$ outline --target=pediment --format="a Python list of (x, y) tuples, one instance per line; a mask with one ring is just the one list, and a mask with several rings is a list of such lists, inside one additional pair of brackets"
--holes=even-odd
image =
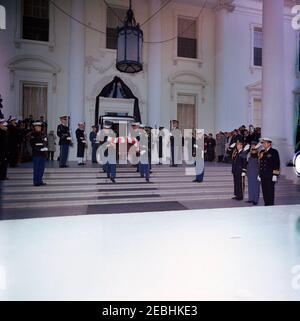
[(182, 84), (188, 84), (201, 86), (205, 86), (208, 84), (207, 83), (204, 79), (199, 73), (195, 72), (188, 71), (185, 71), (181, 72), (177, 72), (170, 76), (169, 78), (169, 82), (172, 84), (177, 84), (175, 83)]
[(29, 55), (21, 55), (23, 56), (19, 56), (15, 57), (9, 61), (8, 60), (7, 67), (11, 70), (26, 70), (37, 71), (46, 72), (54, 74), (60, 73), (61, 69), (56, 63), (48, 59), (41, 56)]

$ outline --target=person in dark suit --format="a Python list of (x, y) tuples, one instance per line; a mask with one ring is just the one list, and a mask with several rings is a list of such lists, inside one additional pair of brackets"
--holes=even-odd
[(18, 126), (16, 117), (11, 117), (8, 121), (8, 160), (10, 167), (16, 167), (19, 161), (20, 147), (22, 140), (22, 138), (20, 130)]
[(77, 152), (78, 164), (79, 166), (86, 165), (84, 161), (85, 149), (86, 151), (87, 144), (85, 130), (85, 123), (81, 122), (79, 124), (78, 122), (78, 127), (75, 133), (76, 134), (77, 144)]
[(261, 142), (263, 146), (264, 150), (260, 152), (259, 157), (259, 162), (260, 164), (258, 180), (261, 181), (262, 190), (265, 206), (273, 206), (275, 197), (275, 185), (278, 180), (280, 173), (280, 159), (278, 151), (272, 147), (272, 140), (269, 138), (262, 138)]
[(47, 157), (48, 152), (47, 143), (47, 137), (43, 134), (42, 129), (42, 123), (40, 122), (35, 122), (37, 123), (33, 123), (34, 130), (31, 136), (31, 138), (30, 142), (32, 147), (33, 159), (33, 182), (34, 186), (43, 186), (47, 184), (43, 182), (43, 178), (45, 167), (45, 161)]
[(59, 137), (60, 155), (59, 159), (60, 161), (59, 166), (60, 164), (60, 168), (64, 168), (68, 167), (67, 164), (68, 156), (69, 152), (69, 148), (72, 143), (71, 135), (70, 130), (68, 126), (68, 118), (67, 116), (64, 116), (60, 117), (61, 124), (57, 126), (57, 136)]
[(215, 159), (215, 154), (216, 140), (214, 139), (212, 134), (211, 133), (208, 135), (207, 142), (207, 159), (209, 162), (213, 162)]
[(8, 179), (7, 175), (8, 159), (8, 140), (7, 123), (4, 119), (0, 119), (0, 181), (6, 180)]
[(243, 149), (243, 143), (239, 141), (238, 141), (232, 155), (232, 171), (234, 182), (234, 195), (233, 199), (239, 201), (243, 200), (244, 194), (244, 182), (247, 170), (246, 167), (247, 165), (246, 160), (246, 156)]
[(97, 163), (97, 160), (96, 156), (97, 150), (99, 145), (97, 141), (97, 133), (98, 129), (97, 126), (92, 126), (92, 130), (89, 135), (89, 139), (91, 143), (92, 149), (92, 163)]

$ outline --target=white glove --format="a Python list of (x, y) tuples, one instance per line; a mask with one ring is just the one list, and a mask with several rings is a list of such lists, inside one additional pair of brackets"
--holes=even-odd
[(67, 140), (71, 141), (71, 137), (67, 137)]
[(236, 143), (232, 143), (234, 144), (230, 145), (230, 148), (234, 148), (236, 145)]
[(248, 143), (244, 148), (244, 150), (245, 152), (249, 150), (250, 149), (250, 145)]
[(198, 148), (200, 147), (196, 144), (195, 143), (193, 147), (197, 149)]
[(86, 144), (86, 141), (84, 140), (83, 139), (82, 143)]
[(244, 172), (242, 172), (242, 177), (246, 177), (246, 173)]
[(260, 183), (261, 181), (261, 179), (259, 175), (257, 178), (257, 179)]
[(273, 175), (272, 179), (273, 180), (271, 181), (276, 183), (277, 181), (278, 180), (276, 175)]
[(43, 148), (39, 151), (46, 152), (48, 151), (48, 148), (44, 147), (46, 148)]

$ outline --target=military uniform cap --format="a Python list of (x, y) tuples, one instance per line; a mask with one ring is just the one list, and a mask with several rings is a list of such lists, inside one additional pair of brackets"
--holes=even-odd
[(272, 139), (268, 137), (265, 137), (261, 139), (261, 142), (268, 142), (272, 143)]
[(42, 126), (42, 122), (34, 122), (33, 125), (34, 127), (41, 126)]

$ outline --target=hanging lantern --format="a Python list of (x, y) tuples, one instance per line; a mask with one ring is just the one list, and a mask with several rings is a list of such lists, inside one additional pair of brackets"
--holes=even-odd
[(117, 57), (116, 67), (120, 72), (131, 73), (135, 73), (139, 72), (143, 70), (142, 56), (143, 38), (143, 33), (139, 26), (136, 22), (132, 8), (130, 0), (130, 6), (126, 17), (124, 22), (124, 26), (117, 30), (118, 34)]

